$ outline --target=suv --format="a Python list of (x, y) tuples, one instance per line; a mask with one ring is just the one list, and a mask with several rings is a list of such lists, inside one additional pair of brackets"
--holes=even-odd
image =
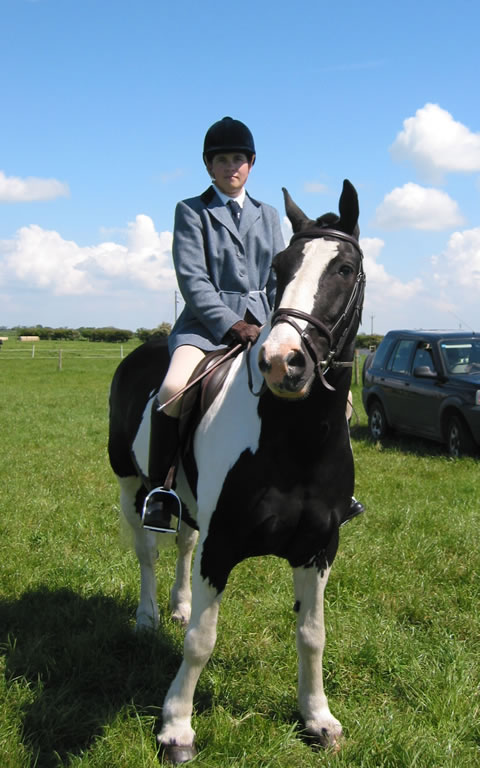
[(387, 333), (375, 353), (368, 356), (364, 364), (362, 398), (368, 418), (368, 427), (373, 440), (383, 439), (390, 428), (406, 433), (420, 436), (446, 443), (450, 455), (454, 457), (474, 452), (480, 443), (480, 335), (464, 332), (395, 330)]

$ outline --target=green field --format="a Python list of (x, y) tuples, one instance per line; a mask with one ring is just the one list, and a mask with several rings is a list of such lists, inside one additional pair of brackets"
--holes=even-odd
[[(342, 529), (340, 548), (327, 589), (325, 683), (332, 713), (341, 720), (345, 733), (345, 747), (338, 756), (313, 751), (302, 739), (296, 704), (295, 622), (290, 570), (284, 562), (271, 558), (246, 561), (233, 572), (221, 609), (217, 647), (197, 687), (194, 722), (200, 753), (193, 765), (211, 768), (361, 768), (470, 768), (480, 766), (479, 463), (477, 459), (450, 460), (439, 446), (418, 440), (392, 439), (376, 446), (369, 441), (358, 388), (353, 391), (359, 420), (351, 432), (357, 472), (356, 496), (368, 506), (366, 515)], [(0, 352), (0, 423), (2, 439), (0, 490), (0, 768), (152, 768), (158, 764), (154, 737), (163, 697), (180, 661), (183, 632), (169, 620), (167, 601), (174, 568), (174, 551), (166, 551), (158, 565), (161, 624), (157, 636), (136, 638), (133, 630), (139, 583), (136, 559), (119, 534), (117, 485), (110, 470), (106, 451), (109, 383), (120, 358), (120, 345), (56, 343), (51, 356), (15, 354), (6, 342)], [(66, 350), (58, 370), (58, 347)]]

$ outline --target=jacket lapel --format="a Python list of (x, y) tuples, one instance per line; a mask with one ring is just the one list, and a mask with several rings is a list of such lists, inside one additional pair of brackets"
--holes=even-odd
[(233, 220), (230, 210), (225, 206), (216, 193), (213, 187), (209, 187), (201, 196), (202, 201), (205, 203), (210, 214), (215, 218), (224, 226), (238, 239), (240, 238), (239, 232)]
[(229, 208), (224, 205), (216, 193), (213, 187), (209, 187), (201, 196), (202, 201), (205, 203), (210, 213), (234, 235), (238, 239), (242, 240), (245, 235), (256, 220), (260, 217), (259, 204), (246, 194), (241, 216), (239, 230), (234, 222)]
[(242, 239), (256, 220), (260, 218), (259, 204), (246, 194), (240, 221), (239, 234)]

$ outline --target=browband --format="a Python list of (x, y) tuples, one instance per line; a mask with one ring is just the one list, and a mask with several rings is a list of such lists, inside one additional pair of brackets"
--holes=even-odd
[(325, 237), (331, 237), (342, 240), (349, 243), (354, 246), (361, 256), (363, 257), (363, 253), (358, 242), (354, 237), (343, 232), (332, 228), (312, 228), (295, 233), (291, 238), (290, 243), (300, 239), (309, 239)]

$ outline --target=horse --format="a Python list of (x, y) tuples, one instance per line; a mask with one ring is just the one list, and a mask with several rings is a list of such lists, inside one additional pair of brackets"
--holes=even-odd
[[(175, 581), (170, 594), (172, 618), (186, 625), (183, 659), (163, 704), (163, 724), (156, 738), (166, 760), (173, 764), (185, 763), (196, 755), (195, 736), (191, 723), (194, 692), (199, 675), (213, 652), (221, 598), (233, 567), (247, 558), (272, 554), (289, 561), (293, 574), (298, 660), (298, 700), (307, 735), (325, 747), (340, 749), (343, 726), (331, 713), (323, 687), (322, 659), (325, 640), (323, 595), (339, 543), (339, 526), (348, 513), (354, 488), (354, 466), (346, 413), (356, 333), (361, 319), (365, 282), (358, 227), (359, 207), (355, 187), (345, 179), (339, 201), (339, 215), (330, 212), (314, 220), (307, 217), (283, 188), (286, 213), (294, 231), (288, 246), (273, 259), (278, 286), (274, 308), (257, 341), (235, 357), (220, 389), (196, 424), (191, 441), (194, 469), (184, 456), (179, 463), (175, 486), (185, 514), (176, 537), (178, 552)], [(109, 459), (119, 482), (121, 510), (132, 527), (141, 576), (140, 599), (136, 615), (137, 630), (158, 628), (155, 569), (159, 540), (171, 534), (151, 532), (142, 526), (141, 514), (146, 494), (150, 412), (168, 363), (168, 350), (158, 341), (139, 346), (118, 365), (110, 389)], [(192, 556), (196, 544), (192, 581), (190, 586)]]

